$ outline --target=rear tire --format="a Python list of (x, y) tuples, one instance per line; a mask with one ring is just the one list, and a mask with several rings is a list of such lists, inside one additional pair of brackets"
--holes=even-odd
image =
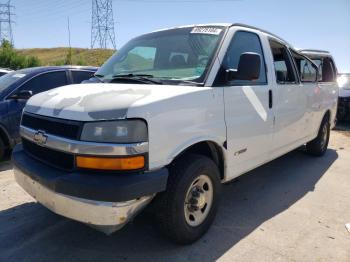
[(6, 155), (7, 149), (3, 140), (2, 139), (1, 137), (0, 140), (0, 160), (1, 162), (4, 161)]
[(161, 232), (170, 239), (179, 244), (190, 244), (197, 240), (205, 234), (213, 222), (217, 211), (221, 189), (220, 173), (215, 163), (211, 159), (200, 155), (190, 154), (184, 156), (171, 165), (169, 169), (170, 173), (167, 185), (167, 190), (158, 195), (155, 200), (155, 213), (157, 225)]
[(323, 156), (325, 153), (327, 149), (329, 140), (330, 132), (330, 126), (328, 117), (324, 117), (321, 124), (317, 137), (313, 140), (307, 143), (306, 146), (306, 152), (311, 155), (316, 156)]

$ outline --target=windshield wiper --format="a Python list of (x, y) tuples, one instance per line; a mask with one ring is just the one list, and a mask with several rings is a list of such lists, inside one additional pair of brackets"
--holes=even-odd
[(113, 76), (111, 81), (120, 79), (123, 80), (129, 80), (136, 81), (144, 83), (148, 83), (159, 84), (159, 85), (163, 84), (161, 81), (153, 79), (151, 79), (155, 77), (154, 76), (149, 74), (118, 74)]
[(188, 80), (177, 80), (180, 81), (180, 85), (182, 83), (195, 85), (196, 86), (200, 86), (204, 84), (202, 83), (196, 82)]
[(103, 79), (104, 75), (98, 74), (94, 74), (93, 77), (94, 78), (98, 80), (99, 82), (104, 83)]

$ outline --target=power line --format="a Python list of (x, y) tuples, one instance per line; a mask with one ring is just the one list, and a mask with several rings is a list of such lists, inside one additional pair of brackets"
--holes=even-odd
[(97, 45), (100, 49), (101, 48), (107, 49), (110, 45), (115, 49), (116, 49), (113, 12), (112, 0), (92, 0), (92, 12), (91, 35), (91, 48), (93, 48)]
[(4, 40), (8, 40), (12, 44), (14, 43), (12, 27), (12, 25), (14, 22), (12, 18), (15, 14), (11, 11), (15, 8), (11, 5), (10, 0), (6, 2), (8, 3), (1, 3), (0, 6), (0, 43)]

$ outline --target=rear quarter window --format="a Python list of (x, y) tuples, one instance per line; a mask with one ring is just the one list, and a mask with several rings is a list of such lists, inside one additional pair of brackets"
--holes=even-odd
[(317, 80), (317, 66), (305, 57), (293, 51), (292, 50), (292, 54), (301, 82), (316, 82)]
[(332, 59), (328, 57), (323, 57), (325, 58), (316, 58), (312, 59), (315, 64), (317, 65), (318, 69), (318, 81), (321, 82), (332, 82), (336, 81), (336, 70), (335, 65)]

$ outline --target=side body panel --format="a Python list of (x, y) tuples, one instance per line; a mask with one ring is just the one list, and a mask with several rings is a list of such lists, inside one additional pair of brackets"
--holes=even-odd
[[(150, 170), (158, 169), (171, 163), (173, 159), (190, 146), (202, 141), (211, 141), (222, 147), (226, 139), (226, 131), (224, 117), (223, 92), (223, 88), (197, 87), (196, 91), (170, 95), (154, 103), (150, 100), (158, 100), (153, 96), (146, 97), (141, 101), (137, 101), (128, 109), (127, 118), (143, 118), (147, 120), (149, 131), (149, 166)], [(177, 88), (184, 89), (189, 88), (184, 86)], [(173, 91), (169, 90), (168, 94)]]
[[(237, 85), (224, 87), (225, 113), (225, 118), (227, 130), (227, 160), (226, 164), (228, 170), (226, 178), (228, 180), (232, 179), (243, 173), (244, 173), (267, 161), (272, 141), (273, 121), (273, 111), (269, 107), (270, 76), (268, 75), (269, 69), (267, 67), (266, 84), (252, 85)], [(223, 49), (219, 56), (219, 61), (224, 61), (226, 52), (237, 32), (245, 32), (252, 33), (258, 37), (261, 43), (262, 50), (265, 54), (264, 42), (264, 38), (259, 31), (251, 29), (236, 27), (232, 27), (229, 31), (225, 43), (222, 48)], [(262, 60), (267, 56), (263, 54)], [(268, 65), (266, 59), (264, 64)]]

